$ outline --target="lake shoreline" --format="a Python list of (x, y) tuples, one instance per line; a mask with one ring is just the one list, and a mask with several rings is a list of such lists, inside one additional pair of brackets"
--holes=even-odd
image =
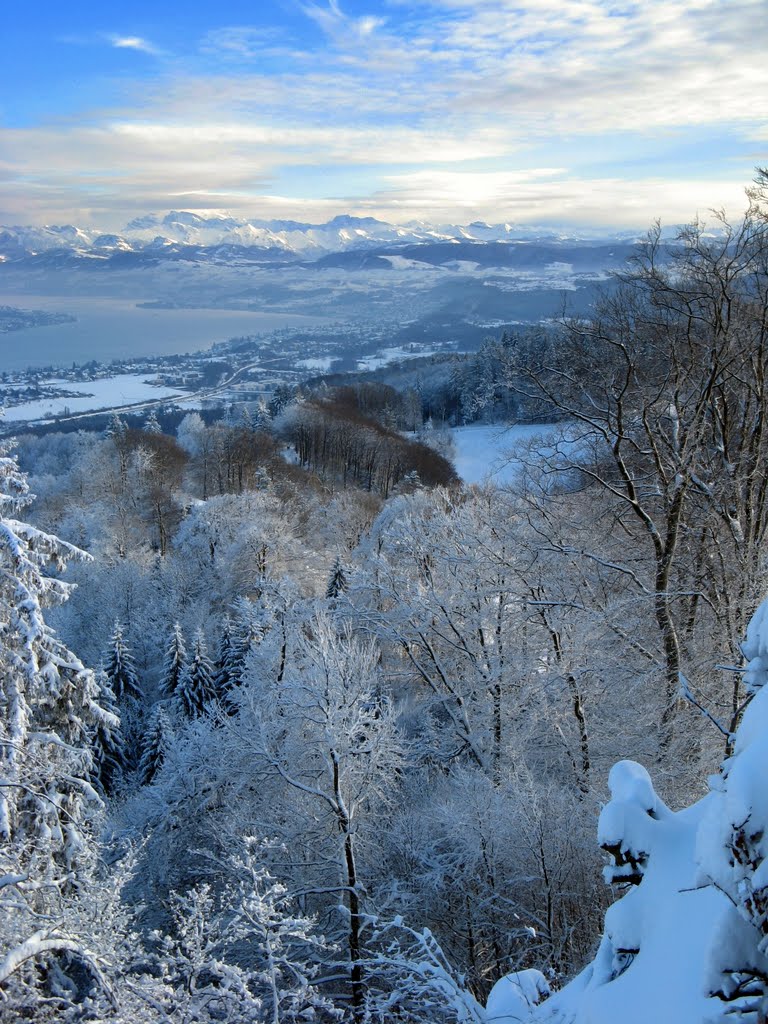
[(53, 324), (37, 325), (0, 335), (0, 371), (12, 372), (40, 368), (81, 365), (95, 361), (103, 365), (145, 358), (208, 352), (213, 346), (237, 336), (268, 334), (282, 328), (315, 326), (329, 322), (328, 317), (203, 308), (149, 308), (139, 305), (145, 297), (118, 298), (25, 294), (14, 292), (0, 295), (0, 304), (55, 313), (73, 319)]

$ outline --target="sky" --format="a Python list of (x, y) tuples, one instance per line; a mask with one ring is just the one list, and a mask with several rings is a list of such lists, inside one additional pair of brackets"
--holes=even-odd
[(394, 222), (468, 223), (475, 220), (546, 225), (647, 227), (657, 217), (667, 224), (686, 222), (717, 207), (738, 216), (756, 166), (768, 164), (768, 4), (763, 0), (318, 0), (100, 0), (6, 4), (0, 14), (0, 224), (73, 224), (118, 230), (137, 215), (174, 210), (225, 211), (239, 217), (294, 219), (318, 223), (345, 212)]

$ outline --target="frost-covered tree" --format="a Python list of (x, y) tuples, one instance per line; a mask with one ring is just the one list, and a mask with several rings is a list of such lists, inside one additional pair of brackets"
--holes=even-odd
[(43, 609), (67, 600), (71, 588), (61, 580), (44, 575), (47, 567), (61, 571), (68, 561), (88, 558), (81, 550), (16, 518), (32, 500), (27, 481), (5, 444), (0, 449), (0, 780), (0, 918), (0, 998), (8, 1020), (25, 1018), (41, 996), (40, 988), (55, 970), (63, 980), (85, 962), (81, 939), (63, 925), (62, 908), (87, 880), (92, 860), (92, 842), (89, 832), (89, 810), (100, 803), (89, 781), (91, 766), (90, 735), (98, 725), (117, 727), (118, 721), (99, 706), (96, 679), (45, 622)]
[(123, 759), (125, 771), (131, 772), (137, 769), (143, 742), (143, 694), (133, 655), (125, 639), (123, 627), (120, 622), (116, 620), (105, 659), (104, 671), (116, 700), (120, 713), (123, 742)]
[[(569, 469), (584, 496), (594, 501), (596, 520), (603, 525), (584, 541), (580, 559), (621, 576), (654, 623), (653, 652), (663, 670), (657, 683), (657, 712), (662, 748), (670, 748), (680, 727), (679, 672), (689, 671), (691, 638), (696, 630), (723, 646), (740, 636), (758, 595), (758, 572), (768, 534), (768, 498), (762, 473), (768, 454), (768, 349), (765, 326), (768, 310), (768, 210), (763, 178), (760, 190), (748, 191), (749, 205), (742, 219), (730, 224), (721, 212), (711, 226), (698, 221), (681, 229), (671, 245), (656, 224), (612, 289), (597, 299), (589, 317), (566, 319), (555, 343), (528, 352), (514, 344), (502, 354), (502, 377), (523, 403), (546, 402), (550, 417), (567, 425), (556, 443), (541, 444), (535, 458), (551, 479), (556, 466)], [(738, 674), (734, 674), (727, 698), (717, 677), (712, 700), (731, 702), (730, 732), (736, 728), (742, 698)], [(574, 545), (568, 545), (562, 555), (571, 560)]]
[(172, 626), (166, 648), (161, 681), (161, 691), (165, 697), (172, 697), (176, 695), (185, 667), (187, 654), (185, 641), (180, 623), (176, 621)]
[(155, 934), (159, 946), (155, 955), (165, 983), (159, 1001), (169, 1019), (192, 1022), (225, 1021), (240, 1024), (287, 1024), (291, 1022), (339, 1020), (342, 1016), (312, 983), (320, 955), (328, 951), (327, 943), (317, 934), (315, 920), (296, 913), (284, 887), (269, 873), (264, 860), (271, 844), (245, 837), (242, 853), (233, 855), (222, 865), (227, 881), (222, 891), (216, 894), (209, 884), (199, 884), (185, 894), (175, 893), (171, 896), (172, 930), (168, 935)]
[(198, 412), (190, 412), (183, 417), (177, 429), (177, 438), (182, 448), (192, 455), (196, 455), (203, 445), (203, 439), (207, 429), (203, 420)]
[(128, 697), (138, 701), (142, 699), (142, 690), (133, 656), (124, 636), (123, 626), (117, 620), (110, 640), (104, 669), (116, 699), (119, 703)]
[(157, 934), (156, 962), (163, 973), (165, 999), (161, 1000), (161, 1020), (173, 1019), (196, 1024), (218, 1021), (241, 1021), (245, 1024), (257, 1024), (260, 1020), (260, 1005), (249, 993), (247, 972), (224, 959), (226, 938), (221, 915), (217, 910), (216, 901), (209, 885), (201, 884), (185, 893), (173, 893), (170, 899), (173, 929), (170, 935)]
[(180, 679), (176, 694), (186, 715), (192, 717), (203, 714), (215, 699), (216, 695), (214, 683), (214, 668), (208, 656), (206, 643), (202, 630), (197, 630), (193, 638), (190, 657)]
[(397, 917), (388, 923), (376, 921), (373, 935), (369, 940), (370, 953), (366, 965), (368, 980), (365, 999), (366, 1021), (379, 1024), (398, 1019), (414, 1024), (485, 1024), (486, 1017), (482, 1008), (467, 987), (465, 980), (449, 961), (436, 938), (427, 928), (420, 932), (406, 925), (402, 918)]
[[(359, 848), (374, 813), (379, 823), (406, 761), (392, 701), (382, 694), (378, 678), (378, 652), (374, 644), (356, 638), (347, 622), (338, 628), (326, 615), (316, 615), (300, 634), (291, 634), (289, 658), (280, 683), (275, 670), (283, 662), (279, 651), (281, 637), (276, 636), (274, 668), (270, 679), (254, 674), (246, 685), (240, 715), (230, 723), (231, 739), (239, 750), (238, 758), (248, 755), (247, 771), (264, 771), (284, 793), (284, 798), (304, 805), (290, 821), (284, 821), (286, 843), (308, 844), (325, 866), (321, 892), (338, 894), (344, 905), (344, 924), (338, 933), (343, 939), (353, 1013), (361, 1018), (364, 1011), (364, 885), (361, 873)], [(296, 829), (305, 832), (298, 840)]]
[(240, 599), (235, 606), (235, 618), (231, 626), (230, 648), (226, 667), (229, 689), (242, 683), (246, 665), (252, 652), (257, 646), (263, 635), (263, 627), (260, 621), (260, 616), (265, 610), (264, 594), (258, 606), (246, 599)]
[(148, 785), (153, 781), (162, 767), (173, 738), (172, 726), (165, 708), (160, 703), (155, 709), (147, 732), (139, 766), (139, 780), (141, 785)]
[(126, 766), (124, 744), (119, 715), (110, 681), (103, 669), (96, 677), (99, 690), (99, 704), (109, 715), (96, 723), (92, 741), (93, 763), (91, 776), (96, 787), (103, 796), (112, 796), (119, 779)]
[(336, 598), (347, 591), (349, 585), (345, 569), (338, 555), (334, 562), (326, 590), (326, 598)]
[(228, 705), (228, 698), (231, 688), (239, 679), (242, 666), (238, 666), (239, 654), (232, 626), (232, 621), (229, 615), (225, 615), (222, 623), (215, 669), (214, 686), (217, 698), (224, 705)]
[(331, 1003), (320, 995), (313, 982), (318, 972), (318, 965), (331, 951), (329, 945), (317, 932), (317, 924), (314, 919), (298, 913), (285, 885), (272, 876), (267, 865), (274, 843), (245, 836), (242, 852), (230, 856), (227, 867), (232, 880), (225, 890), (224, 903), (233, 910), (228, 941), (232, 945), (247, 944), (248, 953), (249, 987), (259, 997), (264, 1021), (274, 1022), (313, 1019), (326, 1014), (333, 1018), (341, 1018), (341, 1012), (333, 1010)]
[(368, 626), (381, 641), (396, 648), (405, 665), (399, 671), (408, 671), (425, 706), (420, 727), (431, 754), (451, 761), (460, 755), (500, 780), (505, 752), (515, 734), (525, 696), (523, 682), (528, 672), (519, 644), (524, 593), (517, 568), (520, 549), (512, 503), (493, 498), (455, 499), (448, 491), (433, 493), (420, 492), (392, 501), (372, 529), (367, 542), (366, 575), (360, 579), (360, 590), (369, 592)]
[(162, 428), (157, 417), (156, 409), (152, 409), (146, 418), (143, 425), (143, 429), (145, 433), (154, 434), (162, 434)]

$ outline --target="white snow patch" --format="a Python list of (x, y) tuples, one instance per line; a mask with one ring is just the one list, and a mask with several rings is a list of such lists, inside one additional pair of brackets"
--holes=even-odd
[(169, 387), (154, 385), (148, 382), (145, 375), (120, 374), (116, 376), (87, 382), (74, 382), (63, 380), (50, 380), (46, 384), (79, 393), (82, 397), (46, 398), (21, 404), (4, 410), (3, 418), (5, 422), (33, 421), (65, 414), (67, 409), (71, 414), (94, 411), (160, 399), (180, 397), (186, 393)]
[(425, 262), (411, 259), (402, 256), (389, 254), (381, 257), (389, 262), (393, 269), (404, 271), (411, 270), (436, 271), (435, 267)]
[(380, 350), (375, 355), (358, 360), (358, 368), (362, 371), (369, 371), (378, 369), (394, 361), (433, 356), (438, 350), (426, 347), (393, 347)]
[[(707, 968), (714, 924), (728, 908), (727, 898), (713, 887), (698, 888), (695, 855), (697, 830), (712, 798), (711, 794), (692, 807), (656, 820), (647, 817), (647, 833), (642, 837), (644, 844), (651, 847), (642, 881), (610, 907), (606, 915), (604, 936), (594, 961), (569, 985), (534, 1011), (528, 1020), (556, 1024), (650, 1024), (677, 1024), (709, 1021), (717, 1015), (718, 1002), (708, 997)], [(642, 785), (636, 794), (642, 804), (647, 794)]]
[(486, 1005), (486, 1019), (489, 1024), (515, 1024), (528, 1020), (532, 1009), (550, 995), (550, 987), (543, 974), (535, 968), (507, 974), (496, 983), (492, 989)]
[(513, 482), (521, 473), (522, 461), (514, 455), (514, 447), (539, 437), (544, 437), (555, 428), (546, 424), (520, 424), (509, 426), (496, 424), (492, 425), (476, 425), (454, 428), (451, 433), (456, 447), (455, 465), (457, 474), (465, 483), (472, 484), (490, 483), (505, 484)]
[(328, 372), (334, 359), (333, 355), (321, 357), (308, 358), (297, 361), (296, 366), (299, 368), (311, 370), (318, 370), (322, 372)]

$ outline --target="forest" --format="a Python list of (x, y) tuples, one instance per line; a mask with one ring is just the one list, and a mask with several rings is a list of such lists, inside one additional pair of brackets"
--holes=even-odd
[[(271, 407), (207, 418), (189, 412), (169, 434), (154, 415), (138, 426), (114, 416), (105, 432), (22, 434), (0, 454), (0, 1020), (176, 1024), (300, 1021), (455, 1023), (767, 1020), (768, 1006), (768, 805), (758, 783), (768, 766), (768, 719), (760, 701), (768, 660), (766, 533), (768, 529), (768, 177), (761, 172), (739, 222), (692, 223), (669, 245), (655, 227), (591, 311), (488, 341), (477, 354), (452, 363), (451, 377), (405, 389), (351, 379), (285, 395)], [(640, 920), (660, 904), (661, 856), (681, 856), (699, 802), (707, 808), (691, 888), (702, 892), (695, 929), (720, 952), (664, 966)], [(437, 415), (439, 394), (454, 418), (550, 424), (523, 452), (514, 485), (463, 486), (452, 468), (449, 415)]]

